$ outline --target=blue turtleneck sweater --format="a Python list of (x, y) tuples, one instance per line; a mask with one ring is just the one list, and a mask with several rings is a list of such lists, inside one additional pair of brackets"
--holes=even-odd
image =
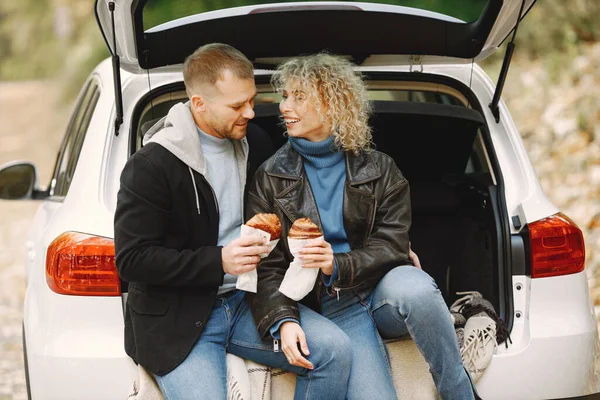
[[(317, 204), (319, 214), (324, 233), (325, 240), (331, 244), (334, 253), (347, 252), (351, 250), (347, 238), (343, 221), (343, 198), (346, 173), (344, 152), (340, 151), (335, 148), (333, 135), (321, 142), (313, 142), (300, 138), (289, 137), (289, 141), (292, 147), (302, 156), (306, 173)], [(275, 323), (269, 330), (274, 339), (279, 339), (279, 327), (286, 321), (297, 321), (291, 318), (286, 318)], [(337, 277), (337, 264), (334, 264), (334, 271), (330, 277), (323, 276), (323, 280), (326, 286), (331, 286)]]
[[(325, 240), (331, 244), (334, 253), (347, 252), (351, 250), (344, 227), (343, 218), (343, 196), (346, 177), (345, 158), (344, 153), (335, 148), (333, 135), (321, 142), (313, 142), (300, 138), (289, 137), (290, 144), (303, 158), (305, 170), (316, 201), (320, 218), (324, 233)], [(280, 339), (279, 328), (284, 322), (297, 320), (291, 318), (286, 318), (277, 322), (269, 329), (273, 338)], [(335, 264), (333, 274), (323, 279), (326, 286), (331, 286), (337, 277), (337, 264)]]
[(321, 142), (313, 142), (300, 138), (289, 137), (289, 141), (292, 146), (304, 159), (304, 167), (318, 207), (319, 214), (324, 232), (325, 240), (331, 244), (334, 253), (349, 252), (350, 248), (344, 227), (343, 218), (343, 198), (346, 173), (344, 152), (340, 151), (335, 148), (333, 135)]

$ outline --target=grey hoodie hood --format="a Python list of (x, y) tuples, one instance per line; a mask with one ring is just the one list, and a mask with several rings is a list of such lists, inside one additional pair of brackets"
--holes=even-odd
[[(203, 154), (197, 126), (193, 118), (189, 101), (186, 103), (178, 103), (170, 109), (167, 115), (161, 119), (150, 128), (144, 136), (143, 141), (143, 145), (153, 142), (159, 144), (170, 152), (195, 171), (205, 176), (207, 171), (205, 159)], [(248, 143), (246, 138), (239, 140), (232, 140), (238, 159), (238, 166), (240, 169), (240, 181), (245, 183), (246, 177), (246, 170), (245, 166), (248, 154)]]
[[(196, 206), (199, 215), (200, 213), (199, 196), (192, 169), (205, 177), (208, 181), (206, 161), (203, 154), (197, 125), (192, 117), (189, 101), (185, 103), (178, 103), (171, 108), (166, 116), (161, 119), (148, 130), (143, 139), (143, 145), (153, 142), (162, 146), (187, 165), (196, 196)], [(249, 150), (247, 139), (246, 137), (240, 140), (232, 140), (235, 151), (240, 180), (240, 193), (244, 193), (247, 171), (247, 162)], [(242, 202), (242, 216), (243, 214), (243, 200)]]

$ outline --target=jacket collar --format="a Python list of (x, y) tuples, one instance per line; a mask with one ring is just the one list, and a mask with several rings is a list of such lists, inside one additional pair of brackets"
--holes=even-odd
[(355, 186), (375, 180), (381, 177), (382, 173), (379, 166), (374, 160), (371, 154), (367, 152), (362, 151), (357, 155), (351, 152), (346, 152), (347, 180), (351, 186)]
[[(299, 180), (303, 175), (303, 164), (301, 156), (287, 141), (277, 152), (266, 166), (265, 171), (268, 175), (294, 180)], [(357, 155), (351, 152), (345, 152), (347, 181), (352, 186), (363, 184), (370, 181), (378, 179), (382, 174), (380, 168), (375, 162), (370, 153), (362, 151)]]

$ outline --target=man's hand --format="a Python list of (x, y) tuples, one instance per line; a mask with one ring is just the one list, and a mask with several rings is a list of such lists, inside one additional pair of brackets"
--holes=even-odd
[(331, 245), (323, 238), (318, 238), (309, 242), (299, 251), (300, 255), (299, 257), (303, 262), (303, 267), (308, 268), (320, 268), (325, 275), (332, 275), (334, 268), (334, 255)]
[[(281, 348), (289, 363), (296, 366), (313, 370), (314, 368), (313, 364), (304, 357), (303, 354), (307, 356), (310, 354), (307, 344), (304, 332), (298, 323), (291, 321), (283, 323), (279, 329), (281, 338)], [(301, 353), (297, 346), (300, 345)]]
[(236, 276), (255, 269), (261, 259), (260, 254), (269, 253), (269, 246), (266, 246), (263, 238), (254, 236), (242, 237), (234, 240), (222, 248), (222, 265), (225, 273)]
[(409, 257), (412, 262), (413, 262), (414, 266), (420, 269), (422, 269), (419, 258), (416, 253), (413, 252), (410, 246), (410, 241), (409, 243)]

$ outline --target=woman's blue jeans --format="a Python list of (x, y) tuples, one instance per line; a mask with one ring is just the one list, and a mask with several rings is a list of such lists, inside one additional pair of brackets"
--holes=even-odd
[(348, 336), (352, 343), (352, 365), (347, 396), (351, 400), (377, 399), (398, 399), (393, 384), (387, 350), (382, 339), (398, 338), (409, 333), (427, 362), (439, 393), (444, 400), (458, 399), (465, 400), (474, 398), (470, 380), (463, 366), (455, 333), (448, 309), (438, 288), (434, 281), (426, 272), (412, 266), (402, 266), (394, 269), (387, 274), (371, 292), (362, 293), (358, 290), (340, 291), (338, 298), (335, 292), (321, 296), (323, 315), (335, 322)]
[(316, 400), (345, 399), (352, 358), (352, 350), (349, 338), (339, 327), (319, 314), (301, 305), (300, 310), (301, 325), (305, 333), (310, 353), (308, 358), (316, 368), (310, 370), (290, 365), (283, 352), (274, 352), (273, 339), (263, 340), (259, 336), (246, 301), (244, 291), (234, 291), (219, 296), (203, 332), (191, 352), (182, 364), (164, 376), (156, 376), (157, 382), (166, 400), (225, 400), (227, 383), (226, 352), (272, 367), (284, 369), (297, 374), (295, 394), (294, 400), (307, 399)]

